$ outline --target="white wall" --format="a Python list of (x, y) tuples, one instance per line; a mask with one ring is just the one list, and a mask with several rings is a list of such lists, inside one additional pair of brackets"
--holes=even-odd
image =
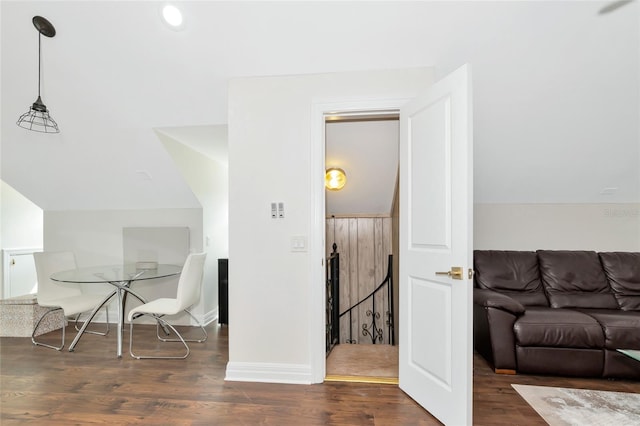
[(2, 214), (1, 220), (3, 232), (2, 231), (1, 248), (4, 249), (42, 247), (43, 241), (43, 210), (22, 195), (5, 182), (0, 181), (2, 197), (0, 210)]
[[(312, 192), (322, 175), (312, 176), (310, 171), (318, 168), (310, 163), (314, 103), (360, 99), (401, 98), (414, 96), (419, 89), (432, 83), (431, 68), (406, 70), (393, 70), (281, 77), (245, 78), (231, 81), (229, 91), (229, 361), (226, 379), (235, 380), (308, 383), (312, 380), (312, 357), (322, 354), (312, 354), (310, 305), (323, 302), (310, 300), (310, 270), (322, 272), (321, 259), (310, 259), (309, 252), (290, 252), (291, 236), (309, 236), (312, 232), (314, 214)], [(270, 202), (285, 202), (285, 219), (271, 219)]]
[[(202, 209), (197, 209), (160, 209), (138, 210), (106, 210), (44, 211), (44, 250), (49, 251), (71, 251), (75, 253), (78, 266), (83, 267), (114, 264), (121, 264), (123, 260), (123, 227), (160, 227), (165, 226), (190, 228), (190, 252), (200, 252), (203, 248)], [(109, 284), (91, 286), (90, 291), (105, 293), (110, 289)], [(201, 303), (194, 310), (194, 314), (202, 320), (205, 314)], [(207, 287), (212, 283), (202, 283)], [(112, 306), (111, 312), (116, 313)]]
[[(204, 312), (214, 312), (217, 319), (218, 305), (218, 258), (228, 258), (228, 167), (199, 153), (161, 132), (157, 132), (158, 136), (169, 153), (202, 206), (204, 250), (207, 254), (204, 277), (204, 282), (208, 284), (203, 287)], [(207, 318), (207, 323), (215, 318)]]
[(640, 251), (640, 204), (474, 204), (474, 249), (519, 250), (553, 249), (564, 250), (627, 251)]
[[(0, 187), (0, 250), (5, 246), (2, 244), (3, 234), (4, 236), (3, 230), (3, 226), (2, 219), (3, 217), (1, 204), (3, 199), (3, 193), (5, 192), (3, 183)], [(2, 68), (0, 65), (0, 93), (2, 93)], [(2, 176), (2, 170), (1, 166), (2, 162), (1, 152), (2, 150), (0, 148), (0, 176)], [(0, 102), (0, 117), (2, 117), (2, 102)], [(0, 7), (0, 22), (2, 22), (2, 12), (1, 14), (2, 7)], [(0, 276), (3, 276), (3, 269), (0, 265)], [(0, 282), (0, 288), (4, 288), (4, 282)], [(1, 135), (0, 140), (1, 142)]]

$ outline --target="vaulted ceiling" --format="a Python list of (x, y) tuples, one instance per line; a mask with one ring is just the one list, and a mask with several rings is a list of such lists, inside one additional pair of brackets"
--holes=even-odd
[(397, 185), (399, 124), (397, 119), (353, 121), (327, 121), (325, 128), (325, 161), (327, 168), (341, 168), (347, 176), (347, 184), (339, 191), (326, 191), (326, 216), (363, 216), (372, 215), (391, 216)]
[[(433, 66), (440, 77), (467, 62), (473, 66), (475, 162), (475, 198), (477, 202), (640, 202), (640, 42), (639, 6), (637, 1), (606, 14), (597, 13), (607, 2), (538, 1), (342, 2), (247, 2), (187, 1), (177, 3), (186, 15), (182, 31), (171, 30), (160, 20), (160, 1), (0, 1), (1, 69), (1, 178), (45, 210), (131, 208), (196, 207), (198, 203), (157, 138), (154, 129), (170, 133), (224, 158), (224, 126), (227, 120), (227, 82), (236, 77)], [(19, 129), (14, 123), (35, 99), (37, 91), (37, 33), (30, 20), (40, 14), (56, 25), (57, 36), (43, 40), (43, 99), (62, 130), (58, 135), (43, 135)]]

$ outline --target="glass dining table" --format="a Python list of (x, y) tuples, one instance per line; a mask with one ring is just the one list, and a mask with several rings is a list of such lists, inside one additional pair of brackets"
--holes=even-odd
[(57, 272), (51, 275), (51, 280), (61, 282), (87, 284), (109, 284), (113, 286), (113, 291), (106, 295), (102, 302), (94, 308), (89, 317), (84, 323), (69, 347), (69, 351), (72, 352), (88, 326), (99, 310), (113, 298), (117, 298), (118, 319), (117, 336), (117, 356), (122, 358), (122, 348), (125, 300), (127, 292), (143, 303), (147, 303), (146, 299), (131, 288), (132, 282), (143, 281), (174, 276), (181, 274), (182, 266), (165, 264), (158, 264), (148, 269), (141, 269), (135, 264), (125, 264), (122, 265), (97, 266)]

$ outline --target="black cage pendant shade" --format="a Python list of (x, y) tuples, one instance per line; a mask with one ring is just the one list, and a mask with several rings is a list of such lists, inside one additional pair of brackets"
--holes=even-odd
[(51, 38), (55, 36), (56, 32), (54, 26), (46, 19), (40, 16), (34, 16), (32, 20), (33, 24), (38, 31), (38, 96), (36, 100), (31, 106), (28, 111), (20, 116), (17, 122), (18, 126), (30, 130), (45, 133), (59, 133), (59, 129), (57, 124), (49, 114), (48, 109), (42, 101), (40, 93), (41, 85), (41, 39), (42, 35)]

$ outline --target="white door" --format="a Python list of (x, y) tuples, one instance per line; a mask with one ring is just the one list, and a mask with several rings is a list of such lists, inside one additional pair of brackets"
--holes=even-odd
[[(463, 66), (434, 85), (402, 108), (400, 116), (400, 281), (399, 378), (400, 388), (446, 425), (470, 425), (472, 421), (472, 283), (469, 270), (472, 266), (472, 157), (472, 136), (470, 70), (468, 66)], [(445, 274), (454, 267), (461, 267), (461, 276)]]

